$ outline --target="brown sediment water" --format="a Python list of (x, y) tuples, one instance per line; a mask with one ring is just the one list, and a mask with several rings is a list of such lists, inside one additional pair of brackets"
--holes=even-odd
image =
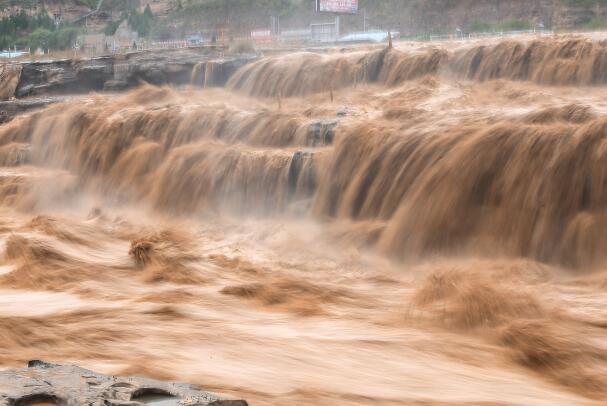
[(335, 88), (347, 87), (360, 83), (378, 83), (391, 86), (427, 75), (443, 74), (453, 78), (482, 81), (499, 79), (524, 80), (547, 85), (604, 85), (607, 81), (607, 44), (605, 40), (595, 41), (582, 37), (569, 37), (564, 39), (541, 39), (526, 41), (505, 41), (495, 44), (481, 44), (449, 50), (439, 45), (403, 50), (391, 48), (357, 52), (320, 54), (310, 52), (260, 60), (238, 71), (228, 83), (228, 87), (247, 94), (266, 97), (282, 95), (299, 96)]
[[(187, 381), (260, 404), (600, 405), (607, 399), (607, 209), (607, 97), (604, 90), (604, 43), (577, 37), (463, 46), (453, 50), (445, 45), (286, 55), (262, 59), (238, 70), (225, 89), (173, 89), (148, 86), (120, 95), (90, 95), (19, 117), (0, 127), (0, 296), (0, 365), (11, 368), (31, 359), (76, 363), (99, 372)], [(195, 86), (201, 74), (199, 66), (192, 76)]]

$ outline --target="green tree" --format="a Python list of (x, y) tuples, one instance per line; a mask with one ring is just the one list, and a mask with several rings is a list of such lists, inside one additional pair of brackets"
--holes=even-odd
[(25, 10), (23, 8), (18, 14), (12, 17), (15, 27), (18, 30), (27, 30), (29, 25), (29, 18)]
[(497, 31), (515, 31), (528, 30), (532, 27), (531, 22), (520, 19), (515, 18), (511, 18), (503, 21), (497, 25)]
[(482, 21), (477, 20), (473, 20), (469, 25), (468, 30), (471, 32), (488, 32), (492, 30), (492, 28), (490, 24)]
[(50, 47), (53, 37), (53, 32), (45, 28), (38, 28), (28, 36), (28, 43), (31, 49), (36, 49), (40, 48), (43, 49), (47, 49)]
[(117, 21), (113, 21), (109, 22), (105, 28), (104, 33), (109, 36), (113, 36), (116, 32), (123, 20), (115, 20)]
[(149, 4), (148, 3), (144, 10), (143, 14), (146, 19), (153, 19), (154, 16), (153, 15), (151, 8)]
[(76, 27), (71, 27), (63, 27), (53, 33), (51, 37), (51, 42), (49, 47), (55, 49), (67, 49), (72, 47), (75, 42), (78, 35), (80, 31), (80, 29)]
[(154, 21), (154, 17), (150, 7), (148, 5), (141, 14), (135, 9), (129, 11), (127, 19), (130, 26), (142, 36), (147, 36), (150, 32)]

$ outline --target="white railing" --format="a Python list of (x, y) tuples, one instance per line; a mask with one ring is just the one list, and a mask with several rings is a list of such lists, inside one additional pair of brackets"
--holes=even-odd
[(446, 41), (448, 40), (463, 41), (482, 38), (504, 38), (521, 36), (526, 35), (532, 35), (549, 36), (555, 33), (551, 30), (535, 30), (532, 29), (528, 30), (502, 31), (462, 33), (435, 35), (429, 35), (429, 41)]

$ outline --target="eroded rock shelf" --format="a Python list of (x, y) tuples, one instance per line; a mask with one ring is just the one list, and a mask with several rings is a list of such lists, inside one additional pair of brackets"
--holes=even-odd
[(0, 406), (54, 405), (63, 406), (136, 406), (148, 404), (154, 405), (205, 406), (248, 406), (245, 400), (232, 400), (222, 399), (212, 393), (206, 392), (187, 384), (163, 382), (144, 378), (107, 376), (71, 365), (58, 365), (36, 360), (30, 361), (27, 368), (21, 369), (0, 371)]

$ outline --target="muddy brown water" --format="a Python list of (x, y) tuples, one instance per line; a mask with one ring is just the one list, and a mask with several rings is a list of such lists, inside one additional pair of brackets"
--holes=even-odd
[(31, 359), (76, 363), (98, 372), (187, 381), (255, 404), (512, 405), (600, 405), (607, 399), (607, 272), (607, 102), (601, 70), (604, 43), (549, 39), (537, 42), (499, 44), (489, 49), (425, 47), (406, 51), (366, 50), (325, 55), (297, 54), (261, 60), (237, 73), (226, 89), (172, 89), (147, 86), (123, 95), (90, 95), (23, 116), (0, 127), (0, 289), (0, 366), (16, 367)]

